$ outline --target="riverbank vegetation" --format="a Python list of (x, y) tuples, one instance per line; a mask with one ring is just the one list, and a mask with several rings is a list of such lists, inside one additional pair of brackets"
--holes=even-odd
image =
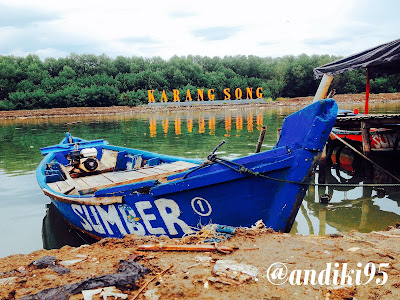
[[(201, 56), (173, 57), (168, 60), (157, 57), (150, 58), (136, 57), (121, 57), (111, 58), (105, 55), (72, 54), (64, 58), (48, 58), (41, 60), (37, 55), (29, 55), (25, 57), (0, 56), (0, 110), (10, 110), (73, 107), (85, 107), (123, 105), (134, 106), (148, 102), (148, 90), (154, 90), (155, 101), (160, 101), (162, 92), (164, 89), (169, 102), (173, 99), (173, 89), (178, 89), (181, 95), (186, 95), (188, 88), (194, 96), (198, 89), (214, 89), (215, 99), (224, 99), (223, 89), (228, 88), (232, 91), (238, 88), (244, 90), (248, 87), (262, 87), (263, 98), (294, 97), (302, 97), (314, 94), (320, 82), (313, 77), (313, 68), (335, 60), (340, 57), (325, 55), (312, 55), (288, 56), (277, 58), (250, 56), (205, 57)], [(365, 90), (365, 70), (358, 70), (336, 76), (332, 85), (338, 93), (359, 93)], [(376, 93), (400, 91), (400, 75), (394, 75), (376, 79), (371, 82), (371, 92)]]

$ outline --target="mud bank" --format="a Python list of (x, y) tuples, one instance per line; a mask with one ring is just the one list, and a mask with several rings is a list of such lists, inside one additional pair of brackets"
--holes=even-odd
[[(27, 299), (84, 299), (81, 291), (74, 295), (45, 298), (38, 293), (46, 289), (69, 286), (92, 278), (96, 281), (108, 274), (115, 274), (121, 263), (136, 262), (149, 269), (148, 273), (134, 283), (120, 285), (116, 282), (114, 292), (128, 299), (316, 299), (400, 299), (400, 229), (394, 227), (389, 231), (367, 233), (350, 232), (325, 236), (306, 236), (282, 234), (261, 227), (250, 229), (237, 229), (232, 237), (216, 244), (204, 243), (204, 238), (210, 238), (210, 233), (202, 233), (177, 240), (172, 240), (166, 237), (142, 237), (130, 235), (122, 239), (104, 239), (94, 244), (74, 248), (66, 246), (58, 250), (40, 250), (27, 255), (14, 255), (0, 259), (0, 299), (17, 299), (25, 296), (38, 294), (39, 298), (32, 297)], [(178, 245), (209, 245), (215, 251), (140, 251), (140, 245), (155, 245), (163, 247)], [(52, 255), (54, 262), (48, 266), (40, 266), (36, 261)], [(306, 270), (315, 270), (315, 279), (309, 274)], [(100, 299), (100, 290), (92, 299)]]
[[(189, 106), (180, 106), (176, 105), (166, 106), (149, 106), (145, 105), (137, 107), (120, 106), (106, 107), (78, 107), (60, 108), (33, 110), (0, 111), (0, 118), (5, 119), (31, 118), (46, 117), (71, 116), (85, 116), (102, 115), (125, 114), (132, 114), (144, 112), (161, 111), (167, 111), (171, 112), (176, 111), (195, 110), (213, 110), (233, 106), (237, 107), (239, 104), (231, 105), (227, 99), (227, 103), (216, 105), (200, 105), (197, 101), (193, 101), (193, 105)], [(313, 97), (299, 97), (297, 98), (285, 99), (278, 101), (261, 103), (245, 104), (240, 104), (240, 107), (264, 107), (291, 106), (302, 107), (312, 103)], [(380, 94), (370, 94), (370, 102), (375, 103), (400, 102), (400, 93), (384, 93)], [(365, 99), (365, 94), (345, 94), (343, 95), (335, 95), (334, 98), (338, 103), (355, 104), (361, 104)]]

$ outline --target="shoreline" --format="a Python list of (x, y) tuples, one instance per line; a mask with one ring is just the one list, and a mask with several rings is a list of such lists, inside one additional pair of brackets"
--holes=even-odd
[[(34, 295), (44, 290), (77, 283), (92, 278), (102, 278), (116, 272), (121, 261), (136, 262), (151, 270), (148, 274), (134, 284), (118, 286), (119, 292), (126, 295), (132, 300), (139, 292), (138, 299), (191, 299), (195, 298), (208, 299), (337, 299), (366, 299), (370, 297), (377, 299), (400, 299), (400, 255), (399, 246), (400, 230), (397, 225), (389, 231), (362, 233), (354, 231), (323, 236), (307, 236), (278, 233), (260, 226), (249, 228), (238, 228), (232, 237), (218, 244), (217, 249), (230, 246), (234, 251), (227, 253), (220, 251), (205, 252), (193, 251), (138, 251), (139, 245), (159, 243), (163, 245), (206, 245), (203, 241), (205, 237), (213, 237), (207, 231), (180, 239), (171, 239), (163, 237), (127, 235), (122, 239), (105, 238), (92, 245), (85, 245), (75, 248), (68, 246), (54, 250), (39, 250), (26, 255), (13, 255), (0, 259), (0, 299), (20, 298), (29, 295)], [(281, 285), (274, 284), (269, 270), (272, 265), (285, 266), (293, 278), (286, 277), (286, 282)], [(48, 268), (31, 262), (48, 256), (54, 256), (56, 261)], [(304, 271), (301, 275), (298, 270), (314, 270), (321, 278), (316, 277), (313, 284), (306, 282)], [(56, 299), (84, 299), (80, 292), (69, 298)], [(231, 269), (218, 269), (222, 264), (229, 264)], [(59, 272), (66, 268), (68, 272)], [(154, 280), (145, 286), (152, 278)], [(140, 287), (144, 288), (139, 294)], [(240, 270), (232, 271), (236, 267)]]
[[(200, 105), (197, 101), (193, 101), (193, 105), (180, 106), (171, 104), (170, 106), (150, 106), (144, 105), (136, 107), (123, 106), (103, 107), (80, 107), (58, 108), (47, 109), (27, 110), (5, 111), (0, 111), (0, 119), (15, 119), (38, 118), (69, 116), (93, 116), (127, 114), (149, 112), (172, 112), (192, 110), (215, 110), (223, 108), (238, 107), (242, 108), (273, 107), (297, 106), (302, 107), (312, 103), (313, 96), (303, 97), (290, 98), (272, 102), (244, 104), (234, 104)], [(353, 104), (357, 106), (363, 107), (365, 99), (365, 94), (341, 94), (333, 96), (337, 103), (344, 104)], [(369, 103), (400, 103), (400, 92), (398, 93), (392, 93), (370, 94)]]

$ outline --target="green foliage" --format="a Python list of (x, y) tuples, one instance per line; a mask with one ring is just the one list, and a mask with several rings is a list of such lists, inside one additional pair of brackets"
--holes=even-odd
[[(159, 102), (164, 89), (168, 101), (173, 101), (173, 89), (178, 89), (180, 101), (185, 101), (188, 88), (194, 102), (197, 98), (197, 89), (204, 89), (204, 98), (207, 99), (207, 91), (214, 88), (215, 99), (224, 99), (223, 89), (230, 88), (231, 99), (235, 99), (235, 90), (240, 88), (245, 99), (247, 87), (253, 88), (253, 97), (255, 97), (255, 89), (262, 87), (263, 98), (297, 97), (313, 95), (318, 87), (319, 81), (313, 79), (313, 68), (334, 61), (339, 57), (324, 55), (313, 55), (287, 56), (278, 58), (236, 55), (238, 56), (212, 57), (193, 56), (181, 57), (175, 56), (168, 60), (157, 57), (148, 58), (119, 56), (113, 59), (104, 55), (97, 56), (90, 54), (77, 55), (73, 53), (64, 58), (46, 58), (43, 62), (37, 55), (30, 55), (26, 57), (0, 56), (0, 110), (50, 108), (54, 107), (127, 105), (132, 106), (148, 103), (148, 90), (154, 90), (155, 99)], [(358, 70), (335, 76), (332, 86), (339, 93), (356, 93), (363, 92), (365, 88), (365, 70)], [(400, 91), (400, 74), (371, 80), (371, 92), (393, 92)]]
[(74, 79), (76, 76), (76, 72), (69, 66), (64, 66), (62, 71), (60, 72), (59, 73), (59, 77), (67, 79)]
[(14, 106), (12, 102), (8, 100), (0, 100), (0, 111), (3, 110), (14, 110), (15, 107)]

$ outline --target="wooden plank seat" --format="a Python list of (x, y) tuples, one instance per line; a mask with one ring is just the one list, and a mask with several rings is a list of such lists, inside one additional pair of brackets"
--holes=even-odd
[(138, 169), (136, 170), (112, 172), (99, 174), (77, 178), (71, 178), (63, 165), (62, 168), (68, 179), (47, 184), (54, 191), (65, 194), (79, 194), (83, 195), (88, 194), (92, 194), (101, 189), (119, 185), (151, 180), (158, 180), (165, 182), (168, 176), (185, 171), (193, 167), (197, 167), (198, 165), (193, 163), (182, 161), (178, 161), (171, 163), (167, 163), (151, 167)]

